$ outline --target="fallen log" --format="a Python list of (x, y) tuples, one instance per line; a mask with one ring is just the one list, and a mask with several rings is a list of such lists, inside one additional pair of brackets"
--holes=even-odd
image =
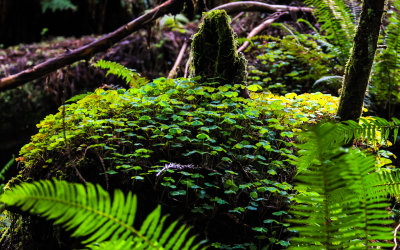
[(69, 51), (62, 55), (48, 60), (33, 67), (16, 74), (0, 79), (0, 92), (9, 89), (17, 87), (27, 82), (41, 77), (51, 72), (80, 60), (89, 59), (96, 53), (107, 50), (109, 48), (114, 44), (140, 28), (161, 16), (168, 13), (178, 13), (183, 7), (184, 0), (169, 0), (158, 6), (149, 12), (137, 18), (125, 25), (110, 33), (105, 35), (99, 39), (92, 42), (86, 45), (71, 51)]

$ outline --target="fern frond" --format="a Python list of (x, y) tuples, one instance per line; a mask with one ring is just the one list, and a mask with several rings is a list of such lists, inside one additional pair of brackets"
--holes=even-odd
[(298, 165), (307, 164), (307, 171), (302, 172), (297, 178), (299, 184), (307, 187), (313, 193), (308, 193), (297, 196), (296, 200), (298, 204), (292, 207), (292, 213), (298, 217), (298, 218), (291, 221), (299, 226), (292, 228), (299, 232), (299, 236), (292, 239), (292, 248), (296, 248), (324, 246), (328, 249), (334, 247), (336, 239), (342, 236), (339, 230), (340, 226), (331, 219), (340, 216), (341, 211), (339, 204), (331, 200), (331, 193), (334, 185), (340, 184), (344, 186), (343, 181), (336, 172), (332, 161), (335, 157), (339, 158), (342, 152), (339, 150), (333, 151), (334, 148), (328, 143), (324, 134), (332, 136), (333, 126), (326, 125), (313, 131), (307, 132), (308, 142), (300, 146), (300, 152), (301, 156), (298, 161)]
[(386, 119), (379, 117), (365, 117), (360, 119), (360, 123), (351, 120), (342, 122), (337, 124), (333, 129), (335, 130), (333, 140), (334, 141), (339, 144), (346, 144), (350, 142), (350, 140), (366, 140), (367, 143), (382, 143), (389, 139), (390, 135), (392, 135), (393, 143), (395, 143), (397, 139), (398, 132), (400, 127), (400, 120), (396, 118), (392, 118), (392, 121), (387, 121)]
[(389, 115), (391, 115), (391, 104), (399, 101), (400, 97), (398, 94), (398, 87), (400, 80), (399, 72), (400, 64), (400, 12), (399, 14), (400, 6), (400, 1), (398, 0), (392, 2), (395, 8), (388, 11), (389, 18), (387, 27), (385, 28), (386, 32), (386, 36), (382, 38), (382, 43), (387, 46), (382, 52), (383, 53), (377, 55), (377, 62), (374, 66), (373, 72), (374, 71), (372, 83), (371, 92), (376, 96), (377, 100), (384, 103), (389, 106)]
[(132, 87), (139, 87), (144, 85), (148, 83), (149, 81), (145, 78), (140, 76), (135, 70), (131, 69), (128, 68), (116, 62), (108, 61), (102, 59), (93, 64), (93, 66), (108, 70), (107, 71), (106, 76), (110, 74), (116, 75), (122, 79), (128, 84)]
[(349, 8), (343, 0), (305, 0), (305, 3), (314, 8), (314, 13), (317, 19), (321, 25), (320, 30), (324, 32), (330, 41), (340, 48), (341, 53), (346, 61), (350, 54), (351, 43), (351, 39), (353, 38), (355, 30), (355, 18), (352, 14)]
[(0, 201), (9, 206), (18, 206), (21, 210), (42, 216), (48, 219), (54, 219), (56, 224), (61, 224), (68, 230), (74, 229), (72, 237), (88, 237), (82, 242), (94, 248), (101, 245), (108, 245), (108, 241), (120, 244), (120, 249), (131, 249), (135, 248), (150, 249), (189, 249), (197, 246), (192, 246), (194, 238), (186, 239), (189, 229), (184, 226), (176, 229), (177, 222), (172, 223), (165, 231), (163, 228), (166, 217), (161, 217), (161, 210), (160, 205), (146, 218), (139, 231), (133, 227), (137, 203), (136, 196), (130, 193), (125, 196), (120, 190), (115, 190), (112, 201), (108, 193), (98, 185), (94, 185), (89, 183), (85, 186), (81, 184), (71, 183), (64, 181), (55, 181), (44, 180), (33, 183), (24, 183), (9, 190), (0, 197)]
[(392, 222), (384, 208), (389, 205), (384, 195), (378, 195), (369, 188), (380, 181), (378, 175), (373, 174), (375, 159), (371, 156), (367, 156), (360, 151), (341, 148), (340, 144), (332, 143), (335, 132), (335, 124), (324, 124), (307, 133), (309, 139), (305, 144), (300, 146), (302, 155), (298, 160), (298, 165), (305, 164), (304, 161), (309, 161), (307, 170), (303, 171), (297, 178), (299, 185), (308, 187), (311, 192), (304, 192), (297, 195), (296, 200), (298, 204), (294, 205), (292, 213), (298, 218), (292, 220), (297, 226), (293, 227), (300, 235), (292, 239), (292, 248), (299, 249), (323, 248), (328, 249), (343, 249), (352, 248), (367, 249), (373, 246), (386, 247), (392, 245), (386, 241), (391, 239), (391, 229), (387, 225)]
[[(333, 15), (334, 15), (336, 20), (341, 20), (340, 24), (342, 28), (345, 33), (347, 39), (351, 40), (354, 37), (357, 19), (355, 17), (349, 7), (345, 2), (344, 0), (333, 0), (332, 4), (332, 0), (329, 0), (332, 11)], [(353, 5), (350, 6), (354, 6), (354, 1), (350, 1)]]

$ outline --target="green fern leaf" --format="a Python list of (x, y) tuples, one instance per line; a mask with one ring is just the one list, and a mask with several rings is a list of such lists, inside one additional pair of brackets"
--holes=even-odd
[[(356, 16), (355, 17), (347, 4), (342, 0), (305, 0), (305, 3), (314, 8), (314, 14), (318, 20), (321, 25), (320, 30), (324, 31), (329, 40), (334, 44), (339, 47), (342, 56), (343, 62), (347, 60), (350, 54), (351, 42), (355, 32)], [(349, 6), (353, 7), (353, 3)]]
[[(311, 159), (308, 168), (297, 176), (298, 184), (309, 188), (310, 192), (301, 193), (296, 198), (297, 204), (292, 207), (295, 218), (290, 221), (296, 225), (292, 228), (298, 232), (299, 236), (292, 239), (292, 249), (310, 249), (314, 248), (325, 249), (345, 249), (350, 248), (367, 249), (371, 247), (387, 247), (392, 245), (389, 241), (392, 237), (391, 229), (388, 225), (393, 223), (385, 209), (388, 205), (386, 198), (388, 192), (394, 192), (400, 187), (399, 183), (394, 183), (392, 179), (386, 178), (387, 182), (382, 182), (382, 176), (375, 173), (375, 159), (371, 156), (366, 156), (363, 152), (351, 149), (343, 149), (335, 139), (337, 131), (335, 125), (327, 123), (307, 133), (309, 140), (304, 144), (299, 146), (302, 150), (298, 162), (300, 166)], [(389, 182), (396, 185), (394, 189), (388, 186)], [(384, 184), (377, 186), (377, 182)]]
[(0, 197), (0, 201), (9, 206), (18, 206), (21, 210), (40, 215), (48, 219), (54, 219), (56, 224), (61, 224), (68, 230), (74, 229), (72, 236), (77, 237), (88, 237), (82, 242), (93, 249), (108, 249), (110, 242), (119, 247), (114, 249), (180, 249), (183, 243), (190, 243), (186, 249), (200, 246), (192, 244), (194, 237), (186, 240), (189, 228), (182, 226), (177, 230), (173, 230), (178, 222), (174, 222), (164, 231), (163, 227), (166, 217), (161, 217), (161, 209), (159, 205), (145, 220), (138, 231), (133, 226), (137, 204), (136, 196), (130, 193), (125, 196), (120, 190), (115, 190), (112, 201), (108, 193), (98, 185), (87, 183), (86, 185), (71, 183), (64, 181), (53, 181), (44, 180), (33, 183), (24, 183), (7, 191)]
[(123, 79), (126, 83), (132, 87), (139, 87), (144, 85), (149, 82), (146, 78), (140, 76), (135, 70), (127, 68), (119, 63), (108, 61), (102, 59), (93, 64), (93, 66), (98, 67), (103, 69), (107, 69), (106, 77), (110, 74), (116, 75), (117, 76)]

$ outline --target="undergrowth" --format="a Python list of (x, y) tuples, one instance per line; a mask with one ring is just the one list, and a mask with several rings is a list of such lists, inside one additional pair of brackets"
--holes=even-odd
[(260, 36), (253, 39), (253, 45), (245, 52), (253, 59), (248, 59), (252, 62), (249, 68), (249, 75), (248, 79), (250, 83), (259, 84), (271, 92), (284, 94), (289, 92), (302, 93), (309, 92), (312, 88), (314, 82), (324, 76), (337, 75), (341, 75), (343, 71), (343, 65), (339, 59), (338, 51), (318, 34), (311, 35), (303, 34), (298, 34), (294, 35), (289, 35), (282, 37)]
[[(305, 125), (332, 119), (336, 110), (337, 98), (319, 93), (298, 95), (294, 94), (279, 96), (268, 93), (252, 93), (252, 99), (237, 97), (241, 85), (224, 85), (216, 88), (208, 84), (199, 85), (193, 80), (159, 78), (138, 88), (103, 91), (99, 89), (74, 103), (63, 105), (57, 114), (48, 116), (38, 125), (39, 133), (33, 136), (31, 142), (21, 149), (21, 155), (18, 159), (24, 166), (21, 172), (23, 179), (60, 178), (68, 180), (97, 182), (110, 189), (124, 185), (123, 190), (131, 190), (130, 185), (139, 195), (149, 196), (145, 192), (156, 191), (151, 202), (162, 204), (177, 216), (184, 214), (187, 221), (199, 225), (199, 231), (213, 218), (224, 218), (232, 230), (227, 237), (222, 228), (206, 228), (214, 247), (225, 248), (237, 247), (241, 248), (278, 245), (286, 246), (287, 224), (282, 221), (288, 215), (286, 211), (292, 195), (291, 179), (294, 174), (292, 163), (296, 158), (295, 132)], [(253, 91), (260, 89), (260, 85), (251, 85), (248, 90)], [(139, 189), (147, 183), (149, 189)], [(195, 213), (200, 221), (193, 221)], [(173, 208), (180, 204), (180, 209)]]

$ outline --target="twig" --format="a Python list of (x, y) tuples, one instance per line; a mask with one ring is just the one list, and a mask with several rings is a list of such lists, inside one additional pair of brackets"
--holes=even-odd
[(186, 63), (185, 67), (184, 78), (187, 78), (188, 77), (188, 73), (191, 60), (191, 56), (189, 54), (189, 57)]
[(206, 11), (210, 11), (209, 10), (207, 6), (207, 1), (205, 0), (203, 0), (204, 7)]
[(74, 163), (73, 165), (72, 165), (76, 172), (77, 176), (81, 179), (84, 184), (88, 183), (87, 182), (81, 174), (75, 165)]
[(218, 9), (224, 10), (229, 13), (236, 12), (249, 11), (270, 12), (281, 12), (285, 11), (292, 12), (305, 12), (312, 13), (313, 9), (312, 8), (304, 7), (299, 7), (283, 5), (272, 5), (260, 2), (254, 1), (245, 1), (241, 2), (234, 2), (221, 5), (213, 9), (213, 10)]
[(240, 13), (236, 15), (236, 16), (232, 18), (230, 23), (233, 23), (235, 21), (245, 13), (246, 12), (240, 12)]
[(177, 72), (177, 68), (178, 68), (181, 62), (188, 45), (188, 41), (186, 38), (183, 44), (175, 62), (172, 69), (171, 70), (168, 75), (168, 78), (174, 78)]
[[(288, 12), (276, 12), (268, 17), (265, 21), (256, 27), (248, 34), (247, 39), (248, 39), (249, 39), (255, 36), (264, 29), (274, 22), (279, 19), (282, 15), (289, 14)], [(245, 50), (250, 43), (248, 40), (242, 44), (242, 45), (238, 50), (238, 52), (241, 52)]]
[(398, 229), (400, 228), (400, 224), (395, 228), (394, 233), (394, 239), (395, 247), (394, 245), (393, 250), (396, 250), (397, 248), (397, 239), (396, 238)]
[(41, 77), (51, 72), (80, 60), (91, 58), (95, 53), (106, 50), (116, 43), (135, 31), (159, 17), (167, 13), (171, 12), (175, 13), (180, 11), (183, 7), (184, 0), (169, 0), (158, 6), (149, 12), (141, 16), (112, 32), (89, 44), (65, 53), (62, 55), (48, 60), (33, 67), (16, 74), (0, 79), (0, 92), (5, 90), (14, 88), (27, 82)]
[(95, 152), (99, 159), (103, 169), (105, 177), (106, 189), (107, 190), (109, 190), (109, 180), (108, 175), (106, 171), (106, 169), (103, 158), (99, 155), (97, 151), (95, 151)]

